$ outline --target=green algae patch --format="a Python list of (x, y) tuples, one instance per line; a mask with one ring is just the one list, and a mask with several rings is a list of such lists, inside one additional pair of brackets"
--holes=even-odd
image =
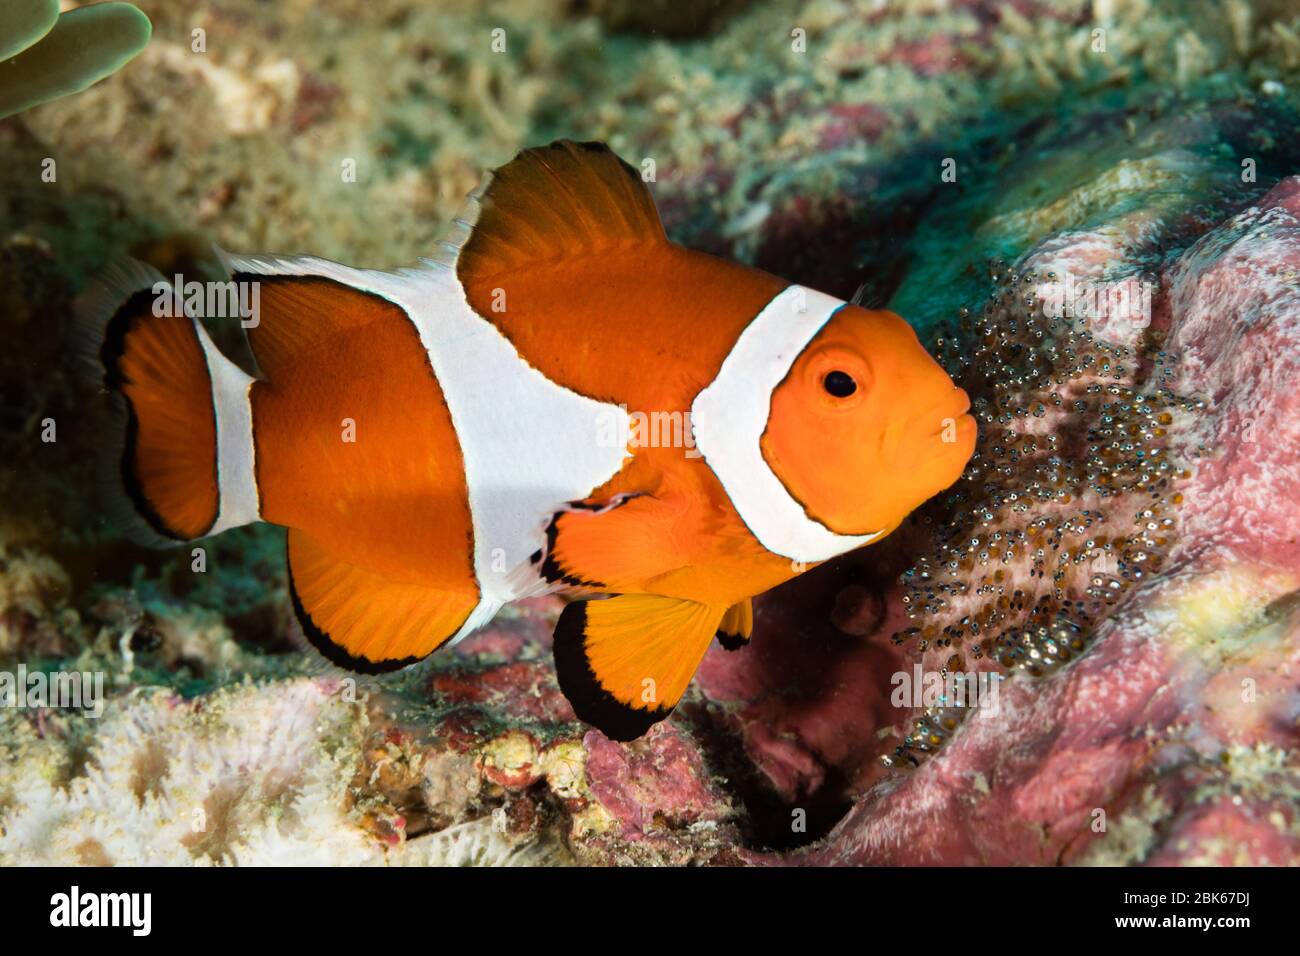
[[(1129, 262), (1156, 270), (1167, 250), (1153, 239), (1184, 223), (1211, 218), (1249, 198), (1254, 182), (1242, 178), (1242, 157), (1258, 157), (1261, 182), (1287, 173), (1278, 162), (1289, 146), (1295, 113), (1280, 103), (1252, 113), (1259, 135), (1243, 134), (1243, 114), (1232, 102), (1129, 100), (1108, 96), (1087, 98), (1035, 121), (1016, 113), (973, 133), (954, 154), (986, 158), (959, 162), (957, 181), (936, 191), (906, 245), (907, 274), (887, 302), (888, 308), (906, 317), (925, 338), (950, 328), (963, 307), (981, 300), (990, 290), (990, 271), (1017, 261), (1046, 238), (1088, 229), (1112, 237)], [(1265, 134), (1275, 134), (1282, 148), (1264, 141)]]
[[(127, 3), (109, 2), (70, 11), (50, 21), (49, 7), (57, 14), (58, 2), (35, 5), (0, 0), (0, 13), (7, 25), (0, 39), (0, 55), (5, 61), (0, 64), (0, 119), (52, 100), (79, 92), (117, 71), (144, 49), (153, 31), (149, 19), (137, 8)], [(11, 8), (28, 7), (20, 13)]]

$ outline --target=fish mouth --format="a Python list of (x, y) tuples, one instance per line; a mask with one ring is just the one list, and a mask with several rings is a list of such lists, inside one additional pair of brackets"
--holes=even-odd
[(968, 421), (972, 427), (975, 421), (969, 413), (971, 403), (969, 397), (965, 390), (958, 387), (953, 387), (956, 394), (949, 399), (948, 412), (943, 418), (943, 423), (935, 434), (942, 434), (949, 426), (948, 421), (955, 421), (958, 428), (963, 428)]
[(922, 420), (913, 418), (912, 439), (896, 450), (905, 458), (910, 456), (911, 467), (932, 467), (960, 456), (964, 462), (968, 458), (977, 440), (978, 429), (976, 419), (969, 413), (970, 401), (963, 389), (955, 388), (956, 395), (945, 396), (945, 402), (934, 405)]
[(883, 460), (904, 468), (950, 456), (954, 449), (969, 448), (977, 429), (975, 419), (968, 412), (970, 401), (964, 390), (954, 387), (953, 392), (945, 395), (943, 401), (926, 405), (926, 411), (890, 425), (882, 436), (881, 451)]
[(946, 426), (938, 430), (935, 434), (936, 437), (942, 437), (949, 432), (951, 428), (955, 428), (957, 436), (959, 439), (965, 436), (967, 433), (975, 431), (977, 427), (976, 421), (971, 414), (963, 412), (955, 416), (951, 416), (953, 423), (951, 426)]
[[(976, 428), (976, 421), (969, 412), (971, 403), (968, 394), (960, 387), (954, 387), (955, 394), (946, 396), (944, 402), (935, 406), (933, 411), (929, 412), (927, 417), (932, 416), (931, 421), (937, 420), (938, 424), (932, 431), (924, 433), (928, 439), (950, 439), (944, 444), (960, 444), (961, 439)], [(949, 438), (956, 428), (956, 442)]]
[(912, 473), (918, 476), (923, 473), (930, 474), (936, 469), (946, 474), (951, 473), (951, 477), (943, 482), (944, 488), (960, 474), (969, 458), (977, 440), (977, 422), (970, 414), (961, 413), (948, 416), (945, 424), (933, 432), (926, 434), (913, 445), (914, 452), (911, 464)]

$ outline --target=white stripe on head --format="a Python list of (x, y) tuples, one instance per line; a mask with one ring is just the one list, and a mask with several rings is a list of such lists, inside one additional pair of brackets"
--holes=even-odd
[(785, 379), (799, 354), (846, 302), (794, 284), (775, 296), (742, 332), (713, 381), (697, 395), (690, 412), (696, 446), (724, 488), (743, 522), (767, 550), (800, 563), (823, 561), (873, 541), (883, 532), (860, 535), (840, 535), (807, 515), (803, 506), (793, 497), (763, 457), (760, 443), (769, 419), (772, 391)]
[(252, 425), (250, 388), (254, 380), (219, 351), (200, 322), (191, 317), (204, 353), (212, 385), (212, 398), (216, 427), (218, 486), (218, 515), (207, 536), (260, 520), (259, 496), (255, 474), (255, 446)]

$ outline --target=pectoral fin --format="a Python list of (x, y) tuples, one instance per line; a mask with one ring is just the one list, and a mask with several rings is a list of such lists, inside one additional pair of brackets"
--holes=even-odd
[(546, 546), (533, 557), (542, 577), (550, 583), (597, 591), (621, 592), (636, 590), (647, 580), (675, 566), (677, 548), (669, 534), (672, 524), (672, 508), (665, 502), (649, 494), (628, 493), (601, 500), (575, 501), (553, 515), (546, 529)]
[(688, 686), (717, 629), (724, 609), (674, 598), (635, 594), (600, 600), (574, 602), (566, 607), (555, 628), (554, 652), (558, 681), (578, 717), (614, 740), (629, 741), (641, 736), (655, 723), (668, 717)]
[(751, 637), (753, 626), (752, 600), (747, 598), (729, 608), (723, 616), (716, 633), (717, 640), (727, 651), (735, 651), (747, 645)]

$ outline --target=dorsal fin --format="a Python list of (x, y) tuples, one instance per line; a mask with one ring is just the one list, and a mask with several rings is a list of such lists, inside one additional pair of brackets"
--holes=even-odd
[(470, 227), (456, 263), (461, 282), (488, 280), (495, 276), (513, 274), (537, 265), (645, 244), (662, 244), (667, 242), (654, 202), (642, 178), (604, 144), (561, 141), (522, 151), (509, 163), (495, 171), (471, 198), (471, 205), (477, 205), (477, 216), (471, 224), (472, 209), (457, 224)]
[(404, 309), (376, 290), (381, 284), (401, 282), (401, 275), (353, 268), (315, 257), (237, 256), (218, 248), (214, 249), (238, 289), (253, 282), (257, 286), (256, 298), (249, 289), (238, 293), (246, 300), (257, 305), (257, 316), (244, 330), (260, 373), (273, 379), (289, 366), (302, 361), (316, 349), (332, 347), (343, 335), (376, 322), (410, 324)]

